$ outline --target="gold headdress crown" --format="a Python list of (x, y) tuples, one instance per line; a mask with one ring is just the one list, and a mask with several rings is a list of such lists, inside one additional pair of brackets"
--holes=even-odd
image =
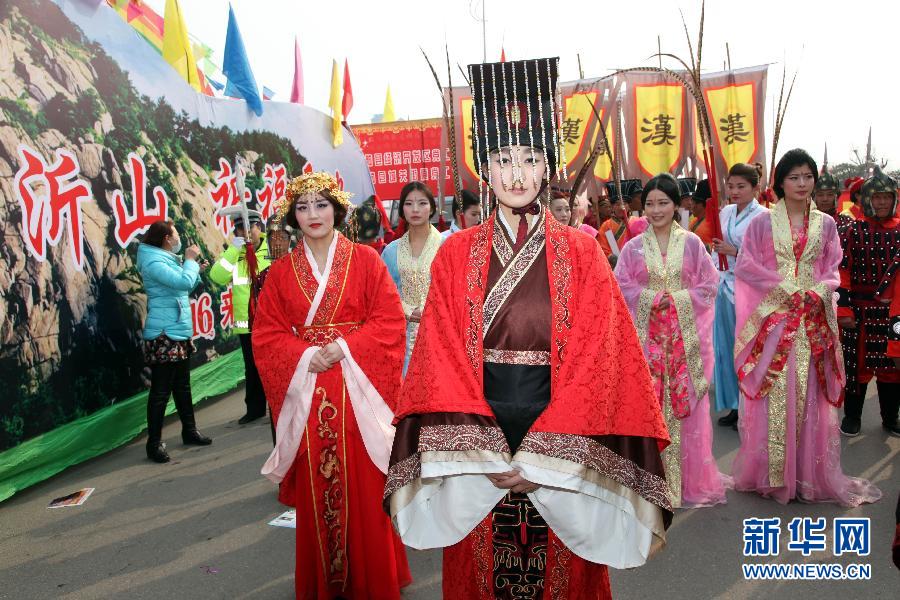
[(293, 205), (297, 198), (305, 194), (318, 193), (326, 190), (338, 203), (347, 208), (351, 206), (350, 199), (354, 194), (341, 190), (337, 181), (332, 175), (326, 172), (312, 172), (294, 178), (287, 184), (285, 197), (277, 210), (277, 222), (281, 222)]

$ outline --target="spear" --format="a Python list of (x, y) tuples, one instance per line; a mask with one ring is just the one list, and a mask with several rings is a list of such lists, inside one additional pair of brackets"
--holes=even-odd
[(245, 245), (249, 279), (252, 281), (256, 278), (258, 266), (252, 240), (250, 233), (249, 210), (245, 193), (245, 176), (243, 170), (243, 157), (236, 153), (235, 158), (235, 179), (236, 189), (238, 196), (238, 205), (241, 210), (241, 216), (246, 238)]
[[(653, 67), (641, 67), (621, 70), (620, 72), (629, 72), (638, 71), (663, 73), (679, 82), (694, 97), (698, 130), (701, 143), (702, 156), (710, 185), (711, 201), (707, 203), (707, 219), (711, 224), (714, 238), (722, 239), (721, 225), (719, 219), (719, 194), (717, 170), (709, 114), (702, 91), (701, 68), (705, 18), (705, 0), (702, 1), (696, 57), (684, 14), (679, 10), (689, 51), (690, 63), (673, 54), (660, 52), (659, 55), (674, 59), (683, 66), (688, 75), (684, 76), (669, 69)], [(727, 259), (720, 254), (719, 265), (721, 270), (727, 270)]]
[(773, 141), (772, 154), (770, 164), (770, 181), (773, 181), (775, 164), (777, 149), (780, 138), (783, 123), (786, 112), (792, 93), (798, 72), (798, 70), (794, 72), (786, 97), (785, 95), (786, 73), (785, 67), (783, 74), (777, 107), (775, 121), (775, 130), (773, 136)]

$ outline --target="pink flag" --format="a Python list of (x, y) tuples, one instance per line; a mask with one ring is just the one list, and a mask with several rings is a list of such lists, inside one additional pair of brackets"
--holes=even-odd
[(292, 87), (290, 101), (294, 103), (304, 104), (303, 74), (301, 54), (299, 44), (299, 40), (295, 37), (295, 70)]

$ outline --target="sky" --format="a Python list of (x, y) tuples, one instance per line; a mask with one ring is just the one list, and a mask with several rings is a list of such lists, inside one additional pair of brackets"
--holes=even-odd
[[(687, 44), (679, 13), (681, 7), (694, 43), (699, 25), (700, 0), (569, 1), (425, 0), (411, 1), (319, 0), (231, 0), (258, 83), (276, 91), (275, 100), (289, 101), (294, 68), (294, 39), (299, 39), (303, 63), (306, 104), (327, 113), (332, 61), (337, 60), (342, 75), (345, 57), (349, 62), (354, 101), (349, 123), (366, 123), (383, 110), (386, 88), (390, 85), (397, 117), (411, 119), (441, 116), (441, 100), (431, 74), (418, 48), (423, 47), (446, 81), (444, 43), (448, 44), (452, 61), (463, 66), (483, 61), (485, 41), (488, 61), (498, 61), (502, 46), (509, 60), (559, 55), (561, 81), (577, 79), (579, 52), (586, 77), (599, 77), (619, 68), (656, 64), (657, 35), (663, 50), (688, 59)], [(875, 155), (889, 160), (888, 169), (900, 168), (900, 134), (896, 110), (900, 84), (897, 75), (897, 26), (900, 21), (900, 3), (889, 0), (820, 1), (766, 0), (739, 3), (726, 0), (707, 0), (702, 70), (723, 70), (728, 43), (733, 68), (770, 64), (766, 118), (767, 156), (771, 151), (774, 114), (784, 66), (789, 76), (799, 70), (780, 138), (778, 155), (793, 147), (806, 148), (820, 163), (826, 143), (830, 165), (852, 160), (854, 149), (864, 156), (869, 126)], [(189, 33), (214, 49), (214, 60), (221, 65), (228, 15), (226, 0), (179, 0)], [(162, 15), (166, 0), (144, 0)], [(454, 64), (454, 85), (465, 84)], [(483, 37), (482, 4), (486, 18)]]

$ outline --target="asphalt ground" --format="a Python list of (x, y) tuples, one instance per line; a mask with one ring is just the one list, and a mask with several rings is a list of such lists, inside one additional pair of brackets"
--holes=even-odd
[[(144, 452), (145, 436), (21, 492), (0, 505), (0, 598), (17, 600), (126, 598), (133, 599), (293, 599), (294, 531), (266, 524), (285, 510), (276, 500), (275, 487), (258, 473), (272, 446), (267, 418), (242, 427), (236, 421), (244, 412), (241, 390), (199, 405), (196, 416), (203, 432), (215, 439), (212, 447), (183, 447), (177, 419), (169, 418), (163, 434), (173, 460), (164, 466), (147, 461)], [(850, 509), (830, 504), (792, 503), (786, 506), (746, 493), (728, 492), (728, 505), (678, 512), (668, 533), (668, 547), (642, 568), (610, 573), (615, 599), (789, 598), (793, 599), (900, 598), (900, 572), (891, 563), (890, 550), (895, 524), (894, 513), (900, 488), (900, 438), (889, 438), (881, 429), (874, 396), (866, 401), (862, 436), (842, 440), (844, 472), (873, 480), (885, 494), (879, 503)], [(870, 564), (870, 581), (751, 581), (743, 578), (742, 563)], [(742, 520), (749, 517), (782, 518), (781, 553), (776, 557), (753, 559), (743, 557)], [(833, 517), (870, 517), (872, 553), (867, 557), (831, 555), (831, 529)], [(415, 582), (404, 593), (404, 598), (420, 600), (441, 598), (441, 551), (408, 551)], [(829, 550), (805, 557), (799, 552), (787, 551), (787, 523), (794, 517), (826, 517)], [(736, 431), (715, 426), (714, 453), (723, 471), (728, 473), (739, 442)], [(90, 486), (96, 490), (80, 507), (47, 509), (50, 500)]]

